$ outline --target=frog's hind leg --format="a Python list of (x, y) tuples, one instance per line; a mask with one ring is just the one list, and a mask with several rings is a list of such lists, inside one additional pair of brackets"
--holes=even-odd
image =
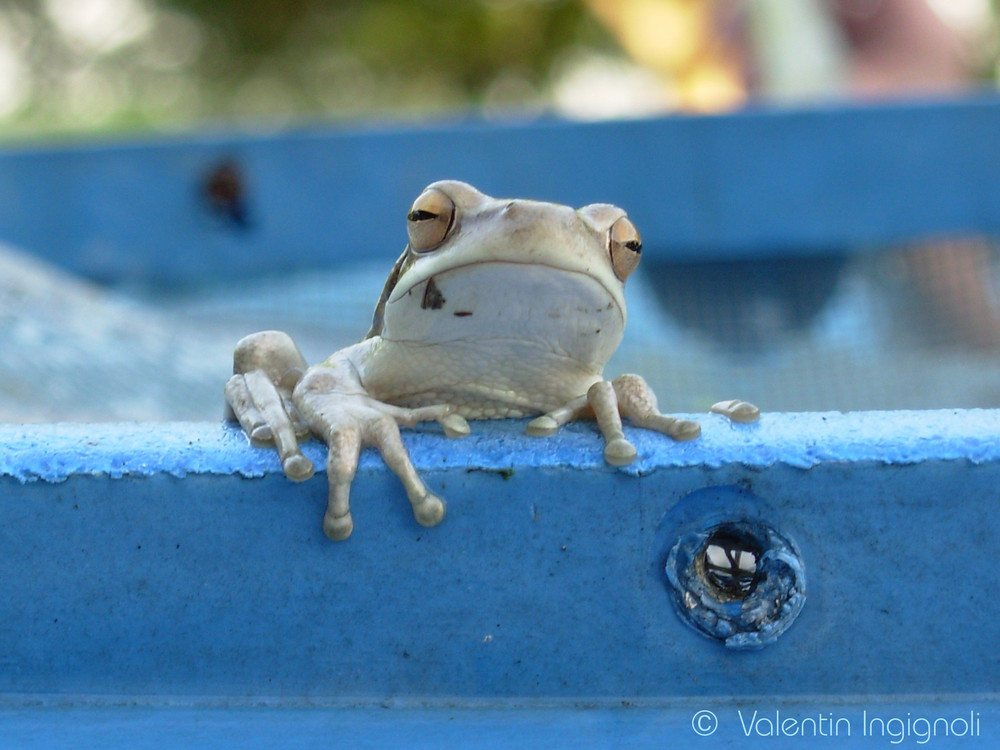
[(637, 454), (635, 447), (624, 437), (618, 396), (612, 383), (605, 381), (598, 381), (588, 390), (586, 399), (593, 412), (605, 441), (604, 457), (607, 462), (615, 466), (624, 466), (633, 462)]
[(637, 375), (627, 374), (616, 378), (612, 383), (619, 405), (620, 413), (638, 426), (656, 431), (666, 435), (677, 441), (685, 441), (697, 438), (701, 433), (701, 426), (696, 422), (661, 414), (658, 410), (658, 404), (655, 394), (642, 377)]

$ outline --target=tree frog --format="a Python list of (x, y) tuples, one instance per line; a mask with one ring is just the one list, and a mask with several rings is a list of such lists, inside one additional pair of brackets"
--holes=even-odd
[[(444, 517), (445, 504), (419, 479), (400, 437), (399, 427), (435, 420), (450, 438), (469, 434), (468, 419), (534, 417), (527, 425), (527, 434), (547, 437), (572, 420), (594, 417), (605, 441), (604, 458), (619, 467), (635, 460), (637, 452), (622, 431), (622, 418), (680, 441), (700, 435), (698, 423), (661, 414), (654, 393), (639, 375), (624, 375), (607, 382), (602, 369), (621, 341), (626, 321), (624, 283), (640, 261), (642, 239), (624, 210), (609, 204), (591, 204), (578, 209), (540, 201), (495, 199), (460, 181), (440, 181), (425, 188), (407, 215), (408, 244), (391, 271), (376, 305), (371, 328), (363, 339), (309, 368), (289, 335), (269, 330), (246, 337), (235, 346), (234, 374), (225, 387), (227, 403), (249, 437), (259, 441), (274, 441), (286, 476), (295, 482), (310, 478), (315, 468), (299, 449), (298, 439), (314, 432), (328, 444), (329, 500), (322, 527), (331, 540), (346, 539), (354, 530), (348, 496), (362, 447), (373, 444), (402, 482), (418, 523), (433, 527)], [(755, 421), (759, 412), (752, 404), (736, 400), (717, 403), (711, 410), (740, 422)]]

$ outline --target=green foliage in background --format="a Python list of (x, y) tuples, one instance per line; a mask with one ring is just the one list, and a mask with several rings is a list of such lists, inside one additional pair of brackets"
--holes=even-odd
[(487, 109), (534, 108), (546, 99), (546, 86), (563, 62), (584, 49), (613, 49), (613, 43), (579, 1), (567, 0), (287, 0), (8, 0), (0, 6), (0, 132), (17, 135), (59, 132), (159, 128), (246, 119), (282, 122), (313, 117), (340, 119), (389, 113), (396, 117), (461, 108), (471, 104)]

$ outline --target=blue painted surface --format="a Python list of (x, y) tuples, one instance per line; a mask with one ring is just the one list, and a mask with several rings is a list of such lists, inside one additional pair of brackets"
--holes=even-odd
[[(929, 234), (959, 231), (996, 232), (1000, 227), (1000, 104), (994, 94), (978, 98), (931, 104), (833, 108), (808, 111), (753, 111), (722, 117), (673, 117), (643, 121), (585, 124), (550, 121), (521, 125), (470, 123), (416, 129), (310, 130), (278, 135), (224, 135), (39, 150), (9, 150), (0, 155), (0, 236), (84, 275), (108, 280), (197, 281), (208, 278), (324, 266), (364, 256), (394, 259), (402, 246), (401, 218), (423, 186), (442, 177), (468, 180), (490, 194), (533, 197), (576, 205), (601, 201), (627, 208), (643, 234), (647, 254), (668, 259), (826, 253)], [(235, 162), (246, 180), (246, 225), (212, 215), (203, 198), (204, 183), (212, 170), (225, 161)]]
[(208, 748), (215, 750), (288, 747), (303, 748), (343, 747), (378, 750), (399, 747), (432, 749), (570, 747), (580, 750), (595, 748), (738, 747), (757, 746), (787, 748), (831, 746), (869, 748), (926, 746), (949, 748), (989, 748), (1000, 743), (1000, 709), (993, 699), (884, 701), (874, 697), (864, 702), (820, 698), (809, 702), (791, 700), (679, 701), (658, 705), (579, 708), (551, 707), (474, 708), (458, 706), (334, 708), (231, 707), (49, 707), (25, 711), (0, 709), (0, 747), (21, 750), (56, 747), (65, 750), (118, 747), (157, 750), (167, 747)]
[[(916, 464), (934, 460), (964, 460), (974, 465), (1000, 463), (1000, 410), (962, 410), (764, 414), (757, 424), (733, 425), (718, 415), (686, 415), (704, 425), (701, 439), (675, 444), (650, 431), (636, 430), (630, 434), (640, 453), (636, 463), (614, 471), (639, 477), (661, 469), (718, 468), (739, 463), (749, 470), (785, 465), (805, 469), (822, 464), (875, 462), (896, 465)], [(247, 450), (247, 438), (232, 425), (195, 422), (166, 426), (143, 423), (100, 424), (0, 425), (0, 476), (19, 480), (59, 482), (78, 476), (186, 476), (191, 474), (238, 475), (250, 478), (281, 472), (276, 453), (265, 449)], [(433, 425), (407, 432), (409, 449), (417, 465), (451, 472), (472, 466), (487, 472), (544, 465), (590, 471), (608, 471), (592, 429), (585, 423), (568, 426), (553, 440), (531, 438), (523, 434), (525, 420), (474, 421), (472, 435), (457, 442), (442, 439)], [(326, 448), (316, 440), (303, 444), (303, 452), (321, 468)], [(380, 470), (381, 461), (372, 450), (364, 452), (361, 465), (367, 470)]]
[[(600, 701), (701, 696), (921, 695), (990, 693), (1000, 681), (993, 596), (1000, 582), (998, 568), (973, 562), (995, 545), (995, 512), (1000, 483), (1000, 415), (985, 411), (884, 414), (766, 415), (759, 427), (733, 427), (720, 418), (704, 417), (705, 437), (684, 446), (639, 430), (630, 431), (642, 458), (630, 471), (615, 470), (600, 463), (600, 441), (590, 424), (574, 425), (553, 439), (526, 439), (516, 422), (478, 423), (462, 449), (433, 431), (405, 435), (415, 462), (431, 488), (449, 501), (448, 517), (433, 530), (416, 526), (399, 485), (370, 453), (364, 456), (353, 494), (356, 534), (345, 544), (330, 543), (319, 530), (326, 493), (322, 475), (298, 486), (283, 479), (270, 452), (250, 448), (234, 429), (218, 425), (3, 427), (0, 555), (0, 694), (277, 697), (294, 705), (313, 700), (451, 699)], [(750, 514), (763, 519), (797, 544), (809, 573), (809, 595), (800, 617), (777, 642), (758, 652), (734, 654), (685, 627), (673, 611), (664, 566), (670, 546), (691, 529)], [(731, 488), (706, 501), (703, 488)]]

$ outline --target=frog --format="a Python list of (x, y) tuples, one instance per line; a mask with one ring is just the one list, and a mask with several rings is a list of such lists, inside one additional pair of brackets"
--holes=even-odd
[[(322, 529), (331, 540), (346, 540), (354, 530), (349, 495), (363, 447), (374, 446), (402, 484), (418, 524), (432, 528), (445, 518), (445, 501), (429, 490), (413, 466), (399, 429), (436, 421), (449, 439), (470, 434), (469, 420), (527, 418), (526, 434), (535, 437), (551, 437), (569, 422), (593, 418), (603, 438), (603, 459), (616, 468), (635, 462), (638, 451), (624, 434), (623, 419), (676, 441), (694, 440), (702, 433), (698, 421), (660, 413), (654, 392), (641, 376), (627, 373), (606, 381), (603, 368), (622, 341), (626, 322), (625, 281), (639, 265), (643, 240), (624, 209), (602, 202), (577, 208), (530, 199), (496, 199), (457, 179), (430, 183), (414, 201), (406, 217), (407, 244), (391, 270), (375, 307), (370, 329), (360, 341), (309, 367), (294, 340), (282, 331), (260, 331), (239, 340), (234, 351), (233, 374), (224, 387), (229, 412), (253, 443), (274, 444), (286, 478), (301, 483), (314, 475), (315, 465), (301, 452), (300, 441), (315, 435), (327, 443), (328, 499)], [(757, 406), (733, 398), (713, 405), (709, 410), (736, 422), (752, 422), (760, 416)]]

